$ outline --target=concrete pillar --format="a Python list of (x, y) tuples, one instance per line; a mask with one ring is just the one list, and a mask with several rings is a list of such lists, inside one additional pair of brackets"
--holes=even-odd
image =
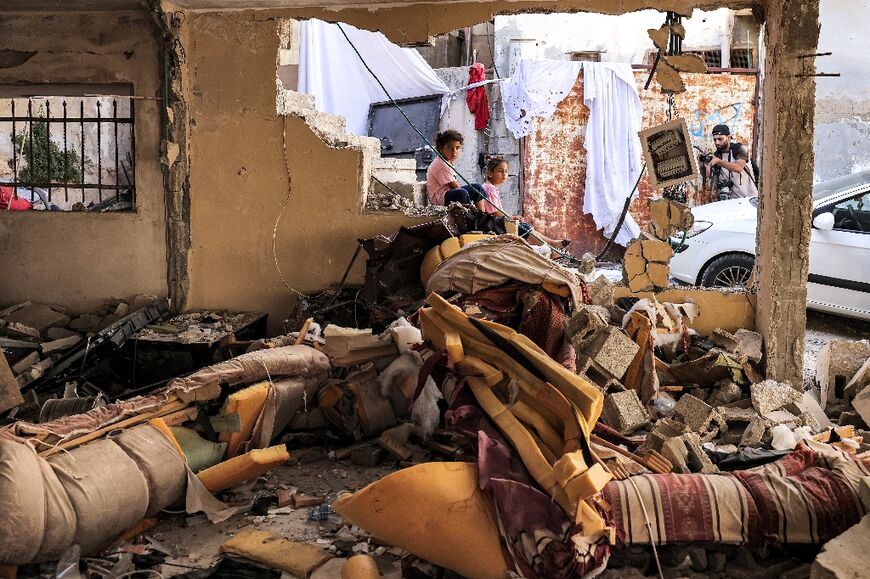
[(791, 382), (796, 388), (802, 384), (804, 337), (806, 322), (806, 289), (811, 221), (812, 185), (814, 162), (813, 141), (815, 78), (807, 75), (815, 73), (814, 58), (800, 58), (817, 52), (819, 29), (819, 0), (784, 0), (768, 2), (766, 33), (765, 80), (763, 98), (764, 119), (763, 136), (763, 190), (760, 196), (758, 239), (758, 273), (760, 281), (756, 325), (765, 340), (767, 378)]

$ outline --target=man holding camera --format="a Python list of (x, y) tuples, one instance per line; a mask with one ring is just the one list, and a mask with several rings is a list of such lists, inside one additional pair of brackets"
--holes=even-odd
[(720, 200), (753, 197), (758, 195), (756, 180), (748, 149), (744, 144), (733, 142), (729, 127), (720, 123), (713, 128), (712, 135), (716, 150), (712, 155), (707, 154), (701, 156), (702, 162), (706, 163), (712, 191), (717, 192)]

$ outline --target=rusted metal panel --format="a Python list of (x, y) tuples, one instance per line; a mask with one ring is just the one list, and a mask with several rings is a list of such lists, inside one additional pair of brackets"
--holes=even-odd
[[(569, 250), (577, 256), (587, 251), (597, 253), (607, 244), (602, 232), (582, 210), (586, 171), (584, 140), (589, 111), (583, 102), (583, 81), (581, 73), (571, 92), (559, 105), (554, 115), (548, 119), (536, 120), (533, 133), (529, 136), (523, 159), (524, 189), (523, 209), (526, 220), (551, 237), (575, 239)], [(757, 77), (753, 74), (685, 74), (687, 91), (675, 97), (675, 115), (686, 119), (694, 144), (705, 150), (713, 146), (709, 134), (713, 126), (720, 123), (729, 124), (737, 142), (751, 144), (756, 111), (755, 92)], [(667, 121), (667, 101), (654, 81), (648, 90), (642, 89), (648, 73), (641, 70), (635, 72), (643, 110), (642, 128), (653, 126)], [(654, 195), (649, 183), (645, 177), (639, 185), (639, 196), (631, 205), (630, 212), (642, 227), (649, 221), (647, 203)], [(711, 201), (711, 195), (694, 184), (688, 187), (688, 202), (695, 205)]]

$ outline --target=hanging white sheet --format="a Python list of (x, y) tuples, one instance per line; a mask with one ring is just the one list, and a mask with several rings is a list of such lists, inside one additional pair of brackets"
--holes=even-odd
[(548, 118), (553, 115), (559, 103), (569, 94), (577, 79), (583, 63), (575, 61), (533, 60), (524, 59), (520, 61), (511, 77), (502, 84), (501, 92), (506, 125), (517, 139), (528, 136), (532, 131), (534, 117)]
[[(590, 215), (608, 238), (612, 234), (624, 206), (625, 198), (629, 194), (641, 171), (641, 148), (638, 133), (641, 129), (642, 109), (633, 73), (629, 65), (617, 63), (584, 62), (584, 102), (590, 111), (585, 138), (586, 162), (586, 176), (583, 211)], [(624, 246), (639, 235), (640, 229), (630, 214), (627, 214), (615, 241)]]
[[(298, 90), (315, 96), (316, 110), (346, 117), (348, 132), (366, 136), (370, 103), (390, 100), (364, 66), (336, 25), (317, 20), (308, 20), (301, 23), (301, 40)], [(361, 30), (346, 24), (341, 25), (366, 62), (395, 99), (399, 99), (448, 93), (449, 89), (417, 51), (395, 45), (382, 34)]]

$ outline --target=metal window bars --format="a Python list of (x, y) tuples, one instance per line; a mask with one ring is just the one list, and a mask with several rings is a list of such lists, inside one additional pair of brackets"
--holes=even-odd
[[(6, 163), (0, 162), (0, 187), (12, 188), (16, 196), (26, 198), (36, 204), (43, 202), (46, 209), (101, 211), (131, 211), (135, 206), (135, 99), (127, 97), (86, 96), (82, 97), (44, 97), (10, 98), (0, 104), (0, 134), (11, 135), (8, 141), (0, 136), (0, 159), (5, 159)], [(62, 115), (53, 114), (59, 107)]]

